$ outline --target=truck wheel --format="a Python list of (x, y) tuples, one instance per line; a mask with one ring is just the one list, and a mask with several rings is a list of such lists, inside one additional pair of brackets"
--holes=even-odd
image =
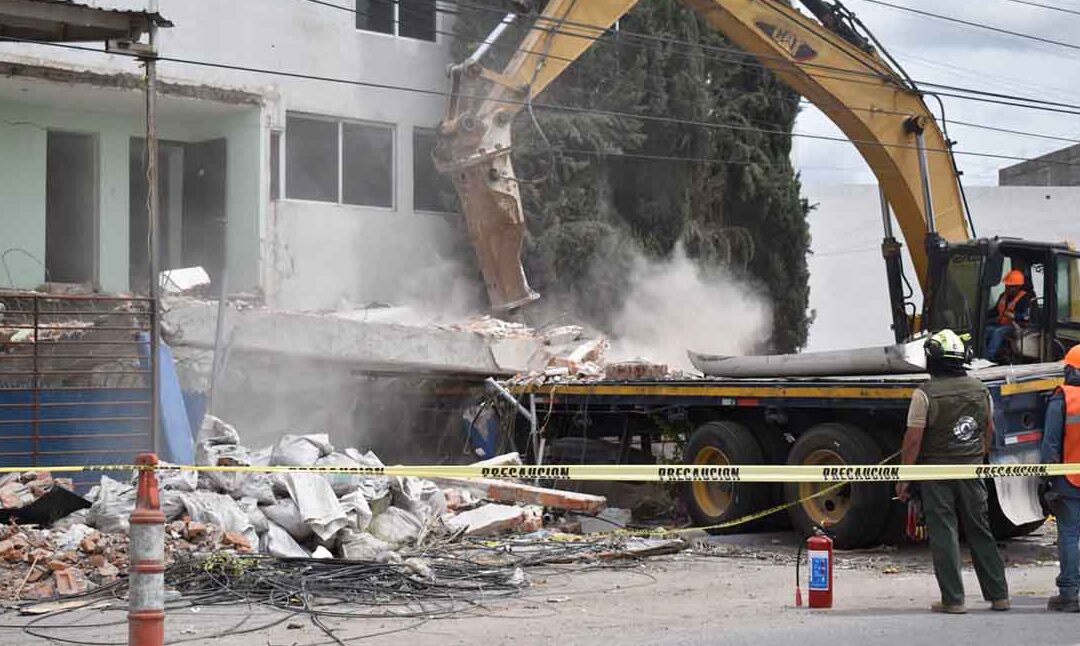
[[(785, 483), (785, 496), (788, 501), (804, 501), (788, 509), (794, 527), (805, 536), (810, 535), (815, 527), (822, 527), (832, 535), (838, 549), (847, 549), (875, 544), (881, 535), (887, 518), (891, 499), (889, 483), (869, 483), (847, 484), (821, 496), (808, 498), (813, 494), (832, 485), (828, 483)], [(799, 437), (788, 455), (787, 464), (820, 466), (871, 465), (879, 463), (883, 458), (880, 447), (865, 431), (851, 425), (838, 423), (824, 423), (813, 427)]]
[[(762, 484), (710, 482), (689, 482), (681, 484), (682, 496), (687, 505), (688, 511), (695, 525), (709, 527), (750, 514), (762, 508), (768, 491)], [(749, 430), (741, 424), (728, 421), (703, 423), (691, 436), (684, 452), (684, 463), (694, 465), (735, 465), (758, 464), (763, 462), (762, 451)], [(707, 530), (714, 533), (746, 530), (744, 526), (722, 530)]]
[(988, 514), (991, 531), (997, 540), (1005, 540), (1030, 534), (1039, 528), (1045, 523), (1045, 519), (1019, 525), (1015, 524), (1006, 517), (999, 504), (995, 486), (992, 480), (985, 481), (988, 495)]

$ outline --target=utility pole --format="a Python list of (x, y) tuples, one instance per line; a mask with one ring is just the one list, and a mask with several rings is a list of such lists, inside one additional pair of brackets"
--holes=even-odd
[(152, 22), (149, 28), (149, 49), (142, 59), (145, 66), (146, 130), (147, 179), (148, 249), (150, 312), (150, 328), (151, 412), (151, 432), (153, 453), (160, 453), (161, 442), (160, 429), (160, 302), (158, 238), (157, 231), (159, 222), (158, 169), (158, 145), (156, 127), (157, 73), (156, 26)]

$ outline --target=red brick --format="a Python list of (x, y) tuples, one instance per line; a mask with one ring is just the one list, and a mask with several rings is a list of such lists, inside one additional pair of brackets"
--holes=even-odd
[(56, 587), (57, 593), (61, 596), (68, 596), (78, 594), (82, 591), (82, 587), (76, 577), (74, 571), (69, 569), (54, 573), (54, 578), (56, 582)]
[(79, 546), (81, 551), (87, 554), (96, 554), (100, 549), (99, 544), (95, 541), (88, 537), (82, 539)]
[(50, 572), (47, 568), (39, 565), (34, 565), (31, 569), (26, 579), (26, 581), (31, 583), (39, 581), (45, 578)]
[(54, 598), (56, 594), (56, 585), (53, 579), (50, 578), (43, 581), (24, 587), (18, 598), (29, 600), (41, 600)]
[(9, 563), (15, 563), (24, 560), (25, 553), (20, 548), (12, 548), (2, 553), (2, 558)]
[(251, 545), (248, 539), (240, 533), (234, 532), (226, 532), (224, 536), (223, 545), (232, 545), (242, 549), (251, 549)]
[(55, 572), (65, 570), (69, 567), (69, 564), (62, 561), (56, 560), (52, 560), (48, 562), (47, 566), (50, 570)]
[(196, 540), (207, 535), (208, 529), (206, 525), (202, 523), (190, 522), (186, 526), (184, 536), (187, 540), (192, 541)]

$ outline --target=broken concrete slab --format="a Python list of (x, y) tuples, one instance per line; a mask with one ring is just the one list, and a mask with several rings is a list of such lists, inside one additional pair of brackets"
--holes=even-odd
[(539, 487), (504, 480), (443, 478), (437, 480), (440, 485), (468, 490), (479, 497), (502, 503), (519, 503), (540, 505), (546, 508), (590, 514), (597, 514), (606, 507), (607, 502), (605, 497)]
[[(492, 339), (469, 331), (370, 321), (348, 316), (348, 312), (334, 313), (301, 312), (263, 308), (239, 308), (230, 303), (228, 307), (232, 330), (230, 348), (232, 353), (256, 353), (350, 363), (370, 369), (391, 369), (395, 371), (446, 372), (509, 376), (521, 370), (522, 365), (502, 365), (492, 353)], [(217, 313), (217, 302), (175, 297), (168, 301), (164, 319), (168, 326), (178, 331), (169, 343), (175, 347), (213, 348)], [(517, 364), (523, 357), (528, 358), (542, 343), (537, 337), (503, 338), (499, 343), (502, 360)]]
[(446, 521), (447, 527), (452, 531), (464, 531), (467, 536), (491, 536), (516, 529), (524, 523), (526, 515), (525, 509), (521, 507), (498, 504), (489, 504), (469, 511), (463, 512)]

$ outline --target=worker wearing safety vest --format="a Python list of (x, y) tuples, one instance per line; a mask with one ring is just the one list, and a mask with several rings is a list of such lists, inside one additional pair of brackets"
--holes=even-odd
[[(913, 394), (908, 413), (907, 428), (902, 444), (902, 464), (982, 464), (993, 435), (993, 404), (989, 391), (982, 382), (968, 375), (964, 367), (971, 357), (964, 341), (952, 330), (944, 329), (930, 336), (924, 345), (930, 379), (922, 384)], [(958, 521), (962, 522), (982, 594), (994, 610), (1009, 610), (1010, 602), (1003, 561), (989, 526), (987, 489), (982, 479), (920, 482), (918, 489), (926, 516), (929, 542), (941, 598), (930, 606), (933, 611), (954, 614), (966, 613)], [(896, 487), (897, 498), (909, 499), (909, 483), (901, 482)]]
[(1007, 274), (1004, 280), (1005, 290), (999, 298), (994, 308), (988, 312), (989, 323), (986, 329), (986, 359), (996, 360), (1007, 340), (1015, 335), (1016, 330), (1026, 326), (1029, 320), (1032, 298), (1031, 292), (1025, 288), (1026, 279), (1022, 271), (1014, 269)]
[[(1059, 573), (1056, 582), (1060, 594), (1049, 598), (1048, 610), (1064, 612), (1080, 612), (1078, 593), (1080, 589), (1080, 473), (1050, 479), (1048, 491), (1044, 488), (1044, 501), (1056, 517), (1058, 530)], [(1065, 355), (1065, 384), (1054, 393), (1047, 406), (1041, 450), (1042, 464), (1080, 463), (1080, 345), (1076, 345)]]

